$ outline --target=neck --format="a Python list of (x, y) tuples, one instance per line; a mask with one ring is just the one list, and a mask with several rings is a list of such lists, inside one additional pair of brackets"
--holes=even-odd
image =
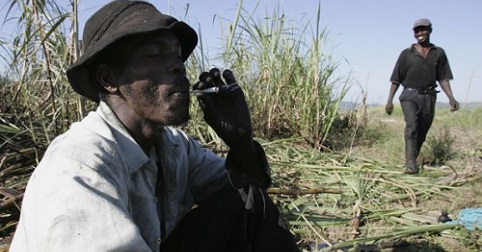
[(127, 129), (129, 133), (133, 138), (140, 146), (147, 155), (153, 146), (159, 138), (160, 129), (162, 126), (154, 123), (143, 118), (136, 113), (120, 98), (112, 97), (106, 101), (109, 106), (123, 125)]
[(160, 129), (158, 125), (154, 125), (148, 122), (143, 122), (145, 123), (124, 124), (127, 129), (136, 142), (137, 142), (146, 154), (148, 154), (156, 142), (158, 142)]
[(431, 47), (431, 44), (429, 40), (427, 40), (417, 43), (422, 47), (426, 48)]

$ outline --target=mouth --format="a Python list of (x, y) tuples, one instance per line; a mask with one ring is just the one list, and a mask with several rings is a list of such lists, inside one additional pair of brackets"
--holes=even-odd
[(170, 92), (170, 96), (176, 98), (189, 98), (190, 94), (189, 91), (185, 90), (187, 91), (176, 91)]

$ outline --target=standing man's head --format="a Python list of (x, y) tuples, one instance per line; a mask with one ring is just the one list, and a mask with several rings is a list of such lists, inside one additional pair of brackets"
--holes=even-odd
[(189, 83), (186, 77), (184, 63), (193, 51), (198, 41), (196, 32), (188, 25), (160, 12), (152, 5), (143, 1), (116, 0), (108, 4), (96, 12), (86, 23), (83, 35), (83, 54), (67, 72), (68, 79), (76, 92), (94, 101), (104, 100), (111, 106), (121, 107), (133, 116), (145, 119), (163, 125), (173, 125), (181, 123), (188, 119), (189, 96)]
[(428, 19), (424, 18), (423, 18), (416, 21), (413, 26), (414, 36), (419, 44), (425, 44), (430, 43), (430, 35), (432, 31), (432, 24)]

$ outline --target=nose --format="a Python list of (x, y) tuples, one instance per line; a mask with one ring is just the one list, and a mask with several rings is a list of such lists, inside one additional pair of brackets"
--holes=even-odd
[(180, 76), (178, 75), (185, 76), (186, 74), (186, 69), (183, 63), (176, 63), (170, 70), (170, 72), (176, 76)]

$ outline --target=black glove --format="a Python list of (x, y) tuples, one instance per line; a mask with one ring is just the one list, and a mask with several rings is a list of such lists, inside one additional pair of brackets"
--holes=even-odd
[(199, 80), (193, 87), (193, 91), (196, 95), (204, 114), (205, 121), (211, 126), (221, 139), (231, 148), (241, 148), (247, 144), (251, 144), (252, 138), (252, 128), (249, 109), (243, 92), (241, 88), (236, 82), (234, 75), (230, 70), (225, 70), (223, 73), (224, 82), (221, 77), (220, 69), (214, 68), (209, 72), (204, 72), (200, 75)]
[(230, 70), (225, 70), (222, 77), (219, 69), (213, 68), (209, 73), (204, 72), (200, 75), (199, 80), (193, 87), (193, 91), (196, 95), (203, 111), (205, 120), (223, 140), (227, 144), (230, 149), (227, 156), (226, 165), (231, 183), (235, 188), (240, 188), (253, 183), (266, 189), (271, 183), (270, 171), (263, 148), (258, 143), (254, 141), (249, 109), (243, 92), (240, 86), (237, 84), (234, 76)]

